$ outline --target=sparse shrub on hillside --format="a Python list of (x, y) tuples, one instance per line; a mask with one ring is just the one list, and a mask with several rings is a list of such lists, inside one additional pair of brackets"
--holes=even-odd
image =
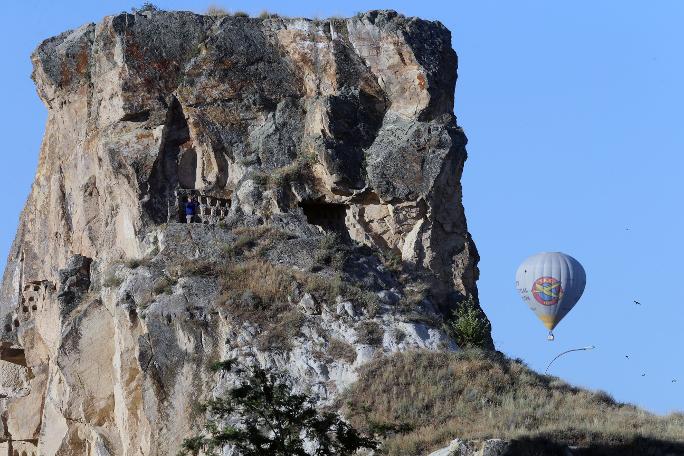
[(163, 276), (155, 282), (152, 290), (155, 295), (164, 294), (171, 294), (173, 287), (177, 284), (177, 280), (173, 278), (167, 276)]
[(114, 268), (110, 268), (104, 275), (102, 281), (102, 286), (106, 288), (115, 288), (120, 286), (123, 282), (123, 278), (119, 276)]
[[(246, 320), (253, 321), (258, 323), (263, 319), (272, 320), (279, 313), (289, 307), (288, 299), (294, 279), (293, 272), (263, 260), (251, 259), (228, 265), (222, 275), (221, 282), (223, 293), (223, 298), (231, 308), (234, 316)], [(248, 302), (243, 301), (245, 291), (249, 291), (252, 301)], [(271, 316), (270, 311), (276, 314)]]
[(423, 300), (429, 298), (429, 285), (422, 282), (416, 282), (404, 287), (404, 294), (399, 304), (399, 308), (403, 311), (401, 312), (407, 314), (415, 310), (420, 307)]
[(243, 456), (259, 456), (264, 455), (285, 456), (310, 454), (304, 450), (306, 440), (315, 442), (318, 448), (315, 454), (322, 456), (348, 456), (363, 448), (374, 450), (378, 444), (371, 438), (364, 436), (333, 412), (321, 412), (316, 409), (314, 400), (305, 395), (293, 393), (289, 385), (290, 379), (283, 374), (255, 367), (251, 368), (235, 367), (234, 360), (215, 364), (215, 370), (233, 371), (239, 374), (242, 380), (240, 385), (229, 391), (222, 397), (205, 402), (204, 408), (212, 418), (205, 426), (205, 432), (183, 441), (183, 455), (219, 455), (223, 447), (230, 444)]
[(266, 10), (264, 10), (259, 14), (259, 18), (263, 19), (276, 18), (280, 17), (277, 13), (273, 13)]
[(150, 2), (145, 2), (141, 7), (137, 8), (133, 7), (132, 9), (131, 7), (131, 11), (135, 13), (135, 12), (154, 11), (158, 11), (159, 9), (156, 5)]
[(276, 169), (272, 172), (265, 176), (268, 188), (272, 189), (279, 188), (294, 182), (304, 182), (311, 179), (313, 159), (308, 155), (303, 155), (294, 160), (293, 162), (285, 166)]
[(490, 336), (491, 326), (487, 319), (471, 297), (469, 297), (458, 304), (458, 307), (454, 310), (452, 318), (447, 322), (446, 327), (447, 333), (455, 340), (459, 347), (464, 348), (475, 347), (486, 348)]
[(329, 267), (337, 271), (342, 271), (344, 267), (346, 255), (348, 255), (348, 249), (343, 242), (339, 235), (335, 233), (325, 233), (320, 239), (318, 248), (314, 255), (315, 268)]
[(258, 227), (240, 227), (231, 231), (237, 236), (234, 241), (224, 247), (224, 252), (231, 260), (235, 260), (241, 257), (253, 258), (258, 257), (263, 257), (268, 250), (277, 242), (287, 239), (287, 234), (279, 230), (266, 226), (260, 226)]
[(187, 277), (192, 276), (212, 276), (218, 273), (220, 266), (214, 262), (200, 259), (185, 259), (176, 265), (179, 276), (183, 276)]
[(356, 304), (361, 306), (361, 308), (365, 310), (367, 316), (371, 317), (375, 317), (380, 309), (380, 302), (376, 293), (364, 289), (355, 285), (347, 283), (343, 283), (341, 289), (341, 294), (345, 299), (350, 300)]
[(334, 338), (330, 338), (328, 345), (327, 353), (333, 360), (342, 360), (350, 364), (354, 363), (356, 359), (357, 354), (353, 346), (346, 342), (342, 340)]
[[(594, 392), (573, 387), (555, 378), (538, 374), (519, 362), (508, 359), (500, 353), (472, 349), (455, 352), (438, 352), (420, 351), (400, 353), (374, 361), (361, 368), (359, 379), (339, 400), (348, 411), (344, 413), (357, 428), (370, 431), (377, 422), (392, 425), (411, 422), (413, 429), (387, 436), (382, 445), (383, 454), (394, 456), (425, 454), (444, 446), (454, 437), (473, 440), (492, 438), (513, 439), (539, 439), (572, 445), (629, 443), (636, 437), (684, 442), (684, 420), (681, 415), (659, 417), (630, 405), (617, 403), (602, 392)], [(397, 388), (397, 385), (411, 385), (410, 388)]]
[(248, 13), (243, 11), (237, 11), (233, 13), (234, 18), (235, 17), (241, 17), (246, 18), (250, 17)]
[(143, 258), (134, 258), (126, 260), (124, 263), (125, 266), (131, 269), (136, 269), (139, 267), (144, 267), (149, 266), (151, 262), (150, 258), (145, 257)]
[(215, 5), (210, 5), (207, 9), (205, 13), (205, 14), (210, 16), (221, 17), (229, 15), (228, 11), (222, 7)]
[(403, 262), (402, 257), (400, 252), (393, 250), (382, 253), (381, 259), (385, 267), (390, 271), (398, 275), (402, 272), (403, 266)]
[(264, 350), (269, 350), (281, 352), (291, 351), (293, 339), (301, 334), (301, 329), (305, 321), (305, 317), (302, 313), (295, 309), (291, 309), (283, 312), (276, 317), (276, 321), (269, 325), (257, 338), (257, 348)]
[[(376, 293), (344, 280), (341, 265), (348, 248), (341, 245), (335, 235), (322, 235), (316, 255), (321, 262), (327, 263), (332, 271), (318, 274), (276, 264), (268, 260), (268, 252), (277, 244), (290, 238), (288, 234), (268, 226), (243, 227), (232, 230), (236, 238), (224, 247), (226, 261), (209, 265), (216, 269), (209, 272), (218, 276), (221, 289), (220, 304), (228, 309), (228, 314), (239, 322), (250, 322), (260, 327), (259, 346), (265, 348), (289, 349), (293, 338), (298, 335), (305, 318), (300, 312), (293, 308), (303, 292), (311, 294), (317, 302), (334, 306), (338, 296), (351, 301), (368, 316), (375, 316), (380, 306)], [(373, 333), (368, 332), (367, 337), (373, 342)]]
[(378, 346), (382, 344), (384, 334), (384, 330), (380, 326), (379, 324), (373, 321), (365, 321), (360, 324), (357, 329), (357, 341), (360, 343), (369, 345), (374, 346)]
[(342, 294), (342, 291), (345, 286), (340, 275), (336, 274), (332, 276), (323, 276), (318, 274), (302, 273), (298, 275), (304, 288), (304, 291), (311, 294), (319, 300), (327, 301), (329, 303), (335, 302), (336, 297)]

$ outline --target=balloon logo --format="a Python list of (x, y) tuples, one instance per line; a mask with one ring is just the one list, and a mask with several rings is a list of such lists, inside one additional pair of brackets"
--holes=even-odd
[(552, 306), (558, 304), (558, 303), (562, 297), (563, 291), (561, 284), (561, 282), (553, 277), (539, 277), (534, 283), (532, 289), (532, 293), (536, 301), (541, 304), (547, 306)]

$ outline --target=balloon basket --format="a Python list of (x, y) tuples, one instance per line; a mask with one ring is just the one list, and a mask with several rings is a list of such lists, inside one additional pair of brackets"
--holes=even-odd
[(553, 333), (551, 332), (550, 331), (547, 337), (547, 340), (550, 341), (554, 341), (555, 339), (555, 337)]

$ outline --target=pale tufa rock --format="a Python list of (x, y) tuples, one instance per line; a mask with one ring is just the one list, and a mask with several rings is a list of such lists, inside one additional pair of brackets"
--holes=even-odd
[[(213, 361), (233, 358), (290, 373), (297, 390), (311, 393), (321, 404), (332, 404), (340, 391), (356, 380), (356, 369), (375, 356), (420, 348), (429, 350), (457, 350), (453, 340), (441, 328), (448, 313), (461, 298), (477, 297), (477, 251), (467, 230), (459, 178), (466, 158), (464, 135), (453, 114), (456, 57), (449, 32), (441, 23), (407, 18), (392, 11), (373, 11), (346, 20), (210, 17), (186, 12), (123, 13), (43, 41), (32, 56), (37, 90), (49, 113), (34, 184), (18, 226), (0, 291), (1, 362), (16, 362), (19, 367), (0, 365), (0, 385), (11, 395), (0, 404), (7, 419), (1, 439), (33, 446), (30, 452), (43, 455), (176, 455), (183, 439), (197, 432), (203, 418), (196, 413), (196, 404), (215, 395), (220, 395), (236, 379), (219, 375), (208, 369)], [(245, 290), (224, 290), (236, 269), (222, 269), (235, 264), (253, 268), (237, 286)], [(183, 210), (186, 197), (197, 198), (198, 212), (190, 225), (185, 222)], [(278, 274), (287, 276), (287, 299), (265, 300), (261, 296), (280, 292)], [(261, 319), (258, 310), (288, 304), (270, 317)], [(276, 291), (246, 289), (248, 282), (274, 285)], [(430, 298), (414, 295), (415, 282), (422, 282)], [(383, 263), (393, 256), (396, 270)]]

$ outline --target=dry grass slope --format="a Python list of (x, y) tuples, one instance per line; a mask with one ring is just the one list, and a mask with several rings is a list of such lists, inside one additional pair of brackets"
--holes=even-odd
[[(291, 298), (295, 287), (313, 296), (317, 302), (326, 302), (333, 306), (337, 296), (352, 300), (359, 306), (371, 311), (377, 307), (377, 296), (343, 280), (340, 272), (341, 266), (332, 260), (318, 269), (328, 269), (327, 274), (299, 270), (268, 261), (268, 253), (276, 244), (288, 241), (287, 233), (267, 226), (232, 229), (235, 239), (224, 247), (225, 261), (219, 264), (190, 261), (178, 265), (182, 275), (214, 275), (218, 277), (221, 288), (221, 302), (229, 311), (230, 316), (240, 322), (248, 321), (259, 326), (261, 333), (259, 337), (259, 348), (289, 351), (293, 339), (298, 336), (306, 318), (295, 306)], [(335, 259), (338, 252), (337, 240), (332, 241), (323, 236), (318, 254)], [(367, 336), (371, 342), (377, 343), (378, 336), (374, 333)]]
[(353, 425), (361, 427), (409, 425), (409, 429), (389, 436), (383, 444), (385, 455), (421, 455), (446, 445), (452, 438), (473, 439), (495, 438), (512, 439), (537, 439), (567, 444), (617, 446), (643, 438), (684, 443), (684, 414), (674, 414), (667, 417), (659, 417), (630, 405), (618, 403), (605, 393), (575, 388), (554, 377), (540, 375), (526, 367), (523, 363), (508, 359), (499, 353), (468, 350), (457, 353), (437, 352), (408, 352), (373, 362), (362, 369), (359, 380), (342, 400)]

